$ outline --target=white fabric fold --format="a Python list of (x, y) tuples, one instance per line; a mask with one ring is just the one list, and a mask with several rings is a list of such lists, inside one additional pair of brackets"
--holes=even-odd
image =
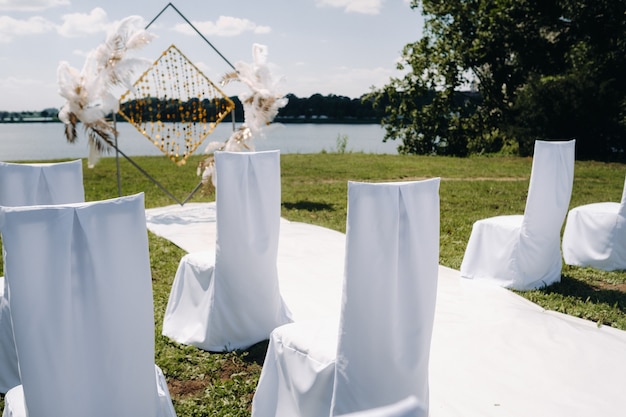
[(620, 203), (612, 202), (602, 202), (588, 204), (576, 207), (569, 211), (564, 231), (562, 244), (563, 256), (566, 264), (587, 267), (591, 267), (608, 271), (621, 270), (626, 269), (626, 182), (625, 182)]
[(412, 395), (419, 401), (419, 416), (428, 416), (428, 367), (436, 297), (439, 247), (439, 179), (401, 183), (349, 183), (345, 274), (341, 312), (337, 320), (319, 321), (300, 321), (277, 328), (272, 332), (262, 372), (253, 401), (253, 416), (324, 416), (345, 414), (389, 405)]
[(37, 163), (33, 164), (0, 162), (0, 206), (24, 206), (48, 204), (59, 204), (80, 202), (84, 201), (84, 191), (81, 159), (72, 161), (55, 163)]
[[(25, 404), (29, 417), (58, 416), (70, 417), (99, 416), (157, 416), (160, 404), (154, 368), (154, 324), (151, 279), (143, 194), (97, 202), (25, 207), (2, 207), (6, 219), (2, 231), (5, 254), (5, 273), (9, 288), (9, 300)], [(7, 410), (20, 409), (9, 402), (14, 395), (6, 395)]]
[(276, 327), (291, 321), (291, 314), (280, 294), (277, 266), (278, 241), (280, 224), (280, 153), (276, 151), (259, 152), (215, 152), (217, 188), (216, 201), (216, 252), (191, 253), (181, 259), (172, 287), (164, 318), (162, 333), (180, 343), (191, 345), (210, 351), (226, 351), (245, 348), (268, 338), (271, 331)]
[(417, 417), (419, 414), (419, 402), (416, 397), (410, 396), (393, 404), (392, 404), (371, 409), (342, 415), (341, 417)]
[[(177, 417), (172, 403), (168, 387), (162, 370), (155, 364), (154, 366), (157, 389), (158, 401), (156, 417)], [(5, 398), (5, 407), (3, 411), (2, 417), (30, 417), (27, 413), (26, 408), (23, 389), (22, 385), (18, 385), (9, 391)]]
[[(37, 163), (33, 164), (0, 162), (0, 206), (26, 206), (46, 204), (59, 204), (80, 202), (84, 201), (84, 192), (82, 166), (82, 160), (54, 163)], [(4, 277), (0, 277), (0, 393), (5, 393), (11, 388), (20, 383), (11, 318), (9, 303)], [(0, 228), (2, 222), (0, 217)]]
[(466, 249), (460, 270), (462, 277), (490, 282), (505, 287), (520, 290), (527, 290), (547, 286), (560, 280), (562, 261), (560, 246), (560, 232), (567, 213), (571, 195), (574, 171), (575, 140), (561, 142), (536, 141), (529, 188), (524, 214), (492, 217), (475, 222)]

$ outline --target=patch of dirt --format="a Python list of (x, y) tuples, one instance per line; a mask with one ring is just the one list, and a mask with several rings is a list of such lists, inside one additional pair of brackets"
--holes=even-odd
[(235, 363), (234, 359), (225, 360), (219, 370), (219, 377), (221, 381), (225, 381), (231, 379), (231, 375), (240, 373), (245, 370), (245, 365), (243, 366), (240, 364)]
[(174, 379), (168, 381), (168, 387), (170, 394), (172, 398), (180, 398), (196, 396), (204, 391), (207, 385), (207, 382), (202, 380), (189, 380), (183, 381)]

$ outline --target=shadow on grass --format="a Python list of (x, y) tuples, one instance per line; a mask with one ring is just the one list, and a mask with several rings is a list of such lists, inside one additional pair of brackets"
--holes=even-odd
[(248, 353), (243, 356), (242, 360), (247, 363), (254, 363), (262, 367), (264, 362), (265, 357), (269, 342), (269, 340), (264, 340), (253, 345), (247, 349), (242, 352)]
[(317, 202), (307, 201), (303, 201), (301, 200), (297, 202), (283, 202), (282, 205), (285, 208), (291, 210), (303, 210), (311, 212), (326, 211), (335, 211), (334, 205), (330, 204)]
[(596, 286), (584, 281), (579, 280), (567, 275), (562, 275), (561, 282), (539, 290), (547, 295), (556, 294), (563, 296), (576, 298), (582, 301), (588, 301), (597, 304), (604, 303), (612, 306), (616, 306), (621, 312), (626, 312), (626, 293), (620, 290), (600, 285)]

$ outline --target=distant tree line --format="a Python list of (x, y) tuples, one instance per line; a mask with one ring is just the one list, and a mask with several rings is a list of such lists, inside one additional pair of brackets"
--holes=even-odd
[(58, 121), (58, 109), (50, 108), (39, 111), (22, 111), (18, 112), (0, 111), (0, 123), (6, 123), (43, 122), (49, 122)]
[(315, 94), (307, 98), (300, 98), (290, 93), (287, 97), (289, 101), (285, 107), (280, 109), (278, 114), (276, 120), (280, 122), (309, 122), (313, 121), (317, 122), (366, 123), (379, 123), (383, 115), (381, 110), (374, 109), (372, 100), (352, 99), (348, 97), (331, 94), (327, 96), (319, 94)]
[[(307, 98), (300, 98), (293, 94), (287, 94), (288, 102), (285, 107), (280, 109), (275, 121), (285, 123), (379, 123), (382, 117), (381, 111), (373, 108), (373, 101), (360, 98), (351, 98), (332, 94), (327, 96), (315, 94)], [(145, 120), (156, 120), (176, 122), (183, 120), (201, 119), (205, 117), (214, 118), (225, 104), (223, 100), (202, 100), (194, 99), (184, 102), (172, 99), (168, 100), (161, 100), (154, 98), (147, 102), (131, 101), (121, 104), (121, 112), (128, 115), (132, 114)], [(237, 96), (229, 98), (235, 103), (235, 122), (244, 122), (244, 116), (243, 105)], [(229, 123), (232, 117), (230, 113), (222, 120)]]
[[(301, 98), (293, 94), (287, 94), (288, 102), (286, 106), (280, 109), (275, 121), (283, 123), (359, 123), (378, 124), (383, 117), (381, 109), (374, 109), (373, 100), (364, 100), (360, 98), (351, 98), (333, 94), (325, 96), (320, 94), (314, 94), (307, 98)], [(136, 119), (169, 122), (179, 122), (183, 120), (202, 120), (215, 116), (225, 104), (223, 100), (193, 99), (183, 102), (176, 99), (163, 99), (153, 98), (149, 100), (134, 100), (121, 103), (120, 108), (121, 112)], [(0, 122), (57, 121), (58, 109), (46, 109), (39, 112), (34, 111), (14, 112), (0, 111)], [(239, 123), (244, 122), (244, 113), (241, 101), (236, 97), (229, 97), (235, 103), (235, 120)], [(222, 122), (231, 122), (231, 114), (227, 114)], [(124, 122), (124, 117), (117, 117), (118, 122)]]
[[(384, 116), (384, 98), (377, 101), (378, 106), (374, 106), (374, 99), (364, 95), (359, 98), (351, 98), (344, 96), (331, 94), (325, 96), (318, 93), (307, 97), (299, 97), (293, 94), (287, 94), (288, 102), (278, 113), (275, 122), (284, 123), (308, 123), (379, 124)], [(120, 112), (133, 120), (175, 122), (215, 119), (216, 115), (225, 105), (225, 100), (214, 100), (193, 98), (184, 102), (177, 99), (166, 99), (151, 98), (139, 100), (131, 100), (120, 104)], [(40, 111), (26, 111), (16, 112), (0, 111), (0, 123), (55, 122), (59, 122), (57, 108), (50, 108)], [(235, 105), (235, 121), (242, 124), (244, 120), (243, 105), (237, 96), (229, 97)], [(411, 98), (419, 107), (430, 104), (435, 96), (435, 92), (427, 92), (423, 95)], [(479, 93), (459, 92), (454, 97), (459, 102), (470, 100), (479, 104), (480, 98)], [(228, 113), (222, 121), (231, 122), (233, 117)], [(117, 116), (117, 122), (123, 122), (127, 120), (122, 116)], [(107, 117), (112, 120), (112, 114)]]

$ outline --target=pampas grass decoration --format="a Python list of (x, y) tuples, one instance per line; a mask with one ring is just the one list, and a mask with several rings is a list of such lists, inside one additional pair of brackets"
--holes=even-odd
[(148, 44), (155, 36), (141, 27), (143, 20), (140, 16), (129, 16), (121, 21), (113, 31), (109, 34), (104, 43), (95, 48), (88, 56), (80, 72), (62, 60), (57, 69), (57, 80), (60, 95), (67, 100), (57, 116), (65, 125), (65, 137), (70, 144), (77, 140), (76, 126), (79, 121), (83, 124), (89, 142), (89, 166), (91, 167), (97, 162), (98, 156), (110, 150), (117, 134), (113, 126), (105, 119), (107, 115), (118, 111), (119, 101), (110, 92), (111, 88), (118, 86), (132, 88), (132, 78), (136, 71), (143, 66), (148, 65), (149, 61), (143, 59), (126, 57), (127, 51), (138, 49)]
[[(244, 122), (239, 129), (235, 130), (229, 138), (218, 147), (215, 142), (210, 143), (203, 153), (212, 154), (218, 150), (237, 152), (248, 151), (254, 151), (254, 138), (264, 134), (264, 129), (274, 120), (279, 110), (287, 104), (288, 100), (281, 92), (283, 79), (274, 80), (267, 63), (268, 48), (264, 45), (253, 44), (252, 52), (253, 58), (253, 63), (239, 62), (235, 64), (236, 72), (229, 72), (222, 77), (221, 85), (225, 85), (233, 81), (243, 82), (250, 89), (239, 96), (244, 108)], [(210, 181), (214, 183), (214, 165), (213, 156), (200, 163), (198, 170), (202, 175), (202, 180), (206, 185)]]

